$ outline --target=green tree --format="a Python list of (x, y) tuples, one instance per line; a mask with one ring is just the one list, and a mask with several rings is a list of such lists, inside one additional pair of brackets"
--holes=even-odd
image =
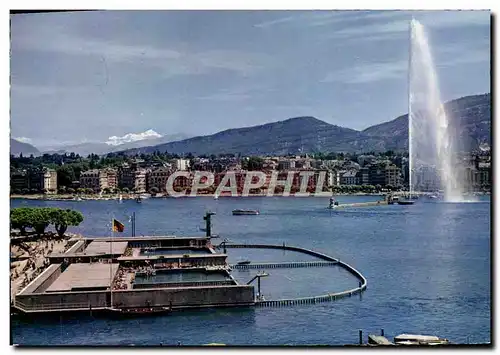
[(51, 222), (54, 226), (59, 236), (63, 236), (69, 226), (78, 226), (83, 220), (83, 215), (78, 211), (67, 209), (66, 210), (60, 209), (53, 209), (51, 212)]
[(39, 236), (45, 233), (45, 229), (51, 224), (51, 218), (52, 208), (33, 208), (29, 216), (29, 221), (32, 227)]
[(152, 187), (150, 190), (151, 195), (153, 195), (153, 196), (157, 194), (158, 192), (159, 194), (159, 190), (158, 187)]
[(70, 165), (63, 165), (57, 168), (57, 178), (58, 186), (70, 186), (72, 182), (76, 179), (74, 170), (72, 166)]
[(21, 235), (26, 235), (26, 228), (30, 227), (31, 223), (30, 218), (31, 208), (23, 207), (18, 208), (11, 209), (10, 216), (11, 228), (20, 230)]
[(67, 188), (67, 193), (72, 194), (76, 193), (75, 192), (75, 189), (70, 187), (71, 188)]

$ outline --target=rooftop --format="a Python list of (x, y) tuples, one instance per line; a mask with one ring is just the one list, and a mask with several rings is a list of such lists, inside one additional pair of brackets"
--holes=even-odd
[(93, 240), (85, 249), (84, 252), (86, 254), (110, 254), (110, 252), (115, 255), (120, 253), (120, 255), (124, 253), (128, 243), (127, 241), (111, 241), (113, 242)]
[(114, 278), (120, 264), (102, 264), (98, 263), (94, 264), (82, 263), (74, 263), (69, 265), (67, 269), (47, 288), (46, 292), (67, 292), (74, 289), (91, 288), (109, 288), (111, 283), (111, 278)]

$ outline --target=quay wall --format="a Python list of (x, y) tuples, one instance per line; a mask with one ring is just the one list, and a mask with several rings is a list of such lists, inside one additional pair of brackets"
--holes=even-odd
[(40, 293), (24, 295), (17, 295), (16, 298), (15, 306), (24, 311), (64, 310), (76, 309), (103, 308), (109, 306), (108, 295), (109, 297), (109, 291), (91, 291), (87, 292), (68, 292), (46, 293)]
[(254, 287), (245, 285), (227, 285), (223, 286), (218, 286), (158, 289), (126, 290), (113, 292), (113, 303), (115, 307), (144, 307), (149, 301), (152, 306), (169, 306), (171, 303), (174, 308), (213, 306), (245, 305), (254, 304)]
[[(124, 290), (113, 291), (113, 307), (145, 307), (149, 302), (149, 306), (167, 306), (171, 305), (175, 308), (185, 308), (206, 307), (251, 305), (255, 303), (253, 286), (241, 285), (223, 285), (219, 286), (185, 287)], [(77, 292), (39, 293), (34, 294), (16, 295), (15, 307), (25, 312), (62, 310), (61, 311), (110, 308), (110, 291), (83, 291)]]

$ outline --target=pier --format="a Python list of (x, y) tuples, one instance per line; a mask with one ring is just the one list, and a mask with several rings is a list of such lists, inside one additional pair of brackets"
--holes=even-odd
[(368, 207), (379, 206), (388, 205), (388, 201), (382, 200), (380, 200), (378, 201), (365, 202), (353, 203), (340, 204), (331, 209), (345, 208), (352, 207)]

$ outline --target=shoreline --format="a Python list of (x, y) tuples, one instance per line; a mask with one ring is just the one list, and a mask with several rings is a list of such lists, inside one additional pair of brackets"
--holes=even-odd
[[(82, 195), (76, 196), (72, 195), (45, 195), (37, 194), (35, 195), (10, 195), (10, 199), (29, 200), (61, 201), (101, 201), (99, 200), (108, 201), (113, 200), (117, 201), (120, 199), (114, 195), (105, 195), (101, 196), (95, 195)], [(283, 196), (282, 194), (274, 194), (269, 197), (294, 197), (298, 198), (309, 197), (319, 197), (344, 196), (383, 196), (387, 193), (339, 193), (333, 194), (330, 192), (323, 192), (318, 194), (312, 193), (305, 195), (296, 194), (291, 193), (287, 196)], [(158, 194), (160, 195), (147, 197), (146, 199), (162, 199), (166, 198), (170, 199), (183, 198), (214, 198), (216, 194), (198, 194), (194, 196), (187, 194), (183, 196), (176, 196), (164, 195)], [(241, 194), (235, 195), (219, 195), (218, 198), (241, 198), (264, 197), (268, 197), (267, 193), (263, 193), (259, 194), (250, 194), (246, 196), (242, 196)], [(122, 200), (136, 200), (138, 196), (122, 196)], [(78, 196), (82, 200), (75, 200)]]
[[(118, 201), (119, 199), (116, 194), (98, 196), (100, 195), (71, 195), (67, 194), (55, 195), (45, 195), (41, 194), (25, 195), (16, 195), (12, 194), (9, 199), (30, 200), (61, 201), (109, 201), (113, 200)], [(325, 198), (333, 196), (384, 196), (388, 194), (388, 192), (371, 193), (340, 193), (322, 192), (317, 194), (313, 193), (306, 195), (295, 194), (291, 193), (287, 196), (283, 196), (282, 194), (274, 194), (269, 197), (292, 197), (296, 198), (313, 197), (323, 197)], [(187, 194), (183, 196), (172, 196), (164, 194), (159, 194), (155, 196), (148, 196), (146, 199), (152, 198), (157, 199), (167, 198), (171, 199), (180, 198), (195, 198), (199, 197), (210, 198), (214, 198), (216, 194), (198, 194), (194, 196)], [(268, 197), (266, 193), (261, 193), (257, 194), (250, 194), (246, 196), (239, 195), (219, 195), (218, 198), (241, 198), (264, 197)], [(140, 194), (122, 194), (122, 200), (136, 200)], [(413, 192), (413, 195), (420, 196), (428, 196), (433, 195), (433, 193), (427, 192)], [(477, 192), (472, 195), (479, 196), (490, 196), (492, 192)], [(391, 192), (394, 196), (408, 195), (408, 191)], [(78, 196), (82, 200), (75, 200)]]

